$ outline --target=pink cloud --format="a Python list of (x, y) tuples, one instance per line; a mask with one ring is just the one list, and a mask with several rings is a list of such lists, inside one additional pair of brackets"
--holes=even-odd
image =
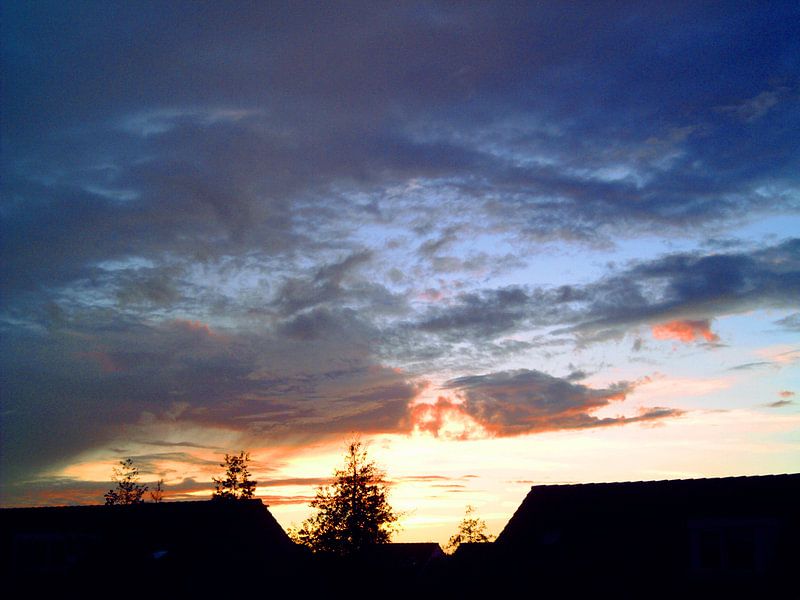
[(672, 339), (688, 343), (702, 338), (709, 342), (715, 342), (719, 340), (719, 336), (711, 331), (709, 320), (705, 319), (701, 320), (677, 320), (657, 325), (652, 326), (652, 333), (654, 338), (664, 340)]

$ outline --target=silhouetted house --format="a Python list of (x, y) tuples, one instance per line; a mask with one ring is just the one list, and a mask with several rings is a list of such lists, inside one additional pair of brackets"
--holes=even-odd
[(424, 543), (399, 543), (377, 544), (367, 547), (362, 553), (361, 559), (370, 567), (377, 571), (386, 572), (390, 571), (402, 576), (417, 576), (422, 574), (434, 564), (445, 556), (439, 544), (434, 542)]
[[(389, 597), (413, 593), (418, 594), (421, 587), (445, 556), (439, 544), (433, 542), (425, 543), (391, 543), (368, 545), (353, 554), (339, 555), (328, 553), (317, 553), (309, 563), (310, 568), (309, 573), (312, 579), (322, 583), (322, 585), (315, 585), (306, 581), (300, 590), (306, 597), (316, 597), (321, 594), (329, 594), (346, 595), (340, 590), (349, 590), (346, 582), (357, 582), (358, 588), (352, 592), (355, 597), (366, 597), (370, 590), (389, 589), (386, 593)], [(332, 590), (330, 582), (342, 582), (333, 586), (337, 589)]]
[(800, 554), (800, 474), (665, 481), (534, 486), (494, 544), (493, 577), (511, 588), (523, 581), (544, 590), (580, 592), (613, 592), (616, 597), (702, 597), (761, 597), (790, 583), (797, 594), (798, 588), (793, 577)]
[(464, 542), (459, 545), (453, 554), (449, 556), (432, 570), (427, 584), (430, 589), (435, 590), (437, 596), (450, 597), (462, 596), (467, 598), (484, 596), (490, 598), (498, 596), (498, 567), (500, 563), (496, 563), (495, 545), (491, 542)]
[(472, 568), (479, 568), (484, 565), (491, 559), (494, 547), (492, 542), (464, 542), (459, 544), (453, 555), (453, 559)]
[(208, 584), (209, 573), (219, 573), (254, 570), (263, 575), (277, 576), (290, 572), (298, 559), (298, 549), (260, 500), (146, 503), (128, 506), (80, 506), (0, 509), (3, 572), (5, 581), (25, 582), (27, 587), (38, 584), (58, 588), (71, 585), (101, 587), (125, 577), (190, 590)]

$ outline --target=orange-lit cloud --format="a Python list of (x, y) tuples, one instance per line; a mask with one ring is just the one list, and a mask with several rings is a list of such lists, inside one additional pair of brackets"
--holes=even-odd
[(795, 396), (795, 392), (793, 391), (788, 390), (784, 390), (778, 393), (783, 398), (787, 398)]
[(719, 340), (719, 336), (711, 331), (709, 320), (705, 319), (701, 320), (677, 320), (657, 325), (652, 326), (652, 333), (654, 338), (664, 340), (672, 339), (687, 343), (703, 338), (708, 342), (715, 342)]
[(100, 504), (104, 503), (104, 495), (112, 485), (94, 482), (84, 482), (76, 481), (68, 485), (59, 486), (54, 484), (51, 489), (39, 489), (31, 486), (25, 495), (17, 499), (17, 505), (24, 506), (38, 506), (47, 505), (54, 506)]
[(624, 400), (635, 387), (635, 383), (621, 382), (602, 389), (595, 389), (537, 371), (521, 369), (519, 370), (458, 378), (444, 383), (443, 388), (452, 390), (456, 398), (440, 396), (435, 403), (417, 404), (410, 409), (416, 430), (461, 439), (473, 438), (481, 434), (496, 437), (505, 437), (562, 430), (590, 428), (656, 420), (681, 415), (681, 410), (659, 407), (641, 410), (636, 416), (599, 417), (594, 413), (612, 402)]
[(419, 431), (429, 433), (437, 437), (441, 436), (447, 438), (465, 440), (486, 435), (485, 429), (457, 402), (450, 398), (439, 396), (435, 403), (419, 403), (410, 407), (411, 418), (415, 429)]

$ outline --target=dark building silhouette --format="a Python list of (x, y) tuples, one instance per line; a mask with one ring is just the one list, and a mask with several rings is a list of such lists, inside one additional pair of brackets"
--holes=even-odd
[(32, 591), (76, 591), (100, 594), (123, 586), (125, 580), (132, 589), (139, 589), (145, 582), (166, 591), (204, 594), (215, 577), (249, 577), (255, 573), (278, 580), (296, 572), (304, 555), (290, 539), (260, 500), (229, 501), (168, 502), (118, 506), (80, 506), (0, 509), (0, 525), (2, 544), (3, 579)]
[(764, 597), (790, 584), (798, 592), (793, 576), (800, 557), (800, 474), (786, 475), (614, 483), (534, 486), (493, 545), (490, 579), (512, 588), (526, 580), (529, 586), (573, 595), (601, 591), (620, 597)]
[[(447, 558), (437, 542), (418, 543), (391, 543), (367, 545), (352, 554), (340, 555), (322, 552), (314, 554), (304, 563), (305, 575), (299, 588), (294, 591), (296, 596), (316, 598), (323, 595), (366, 597), (385, 589), (387, 597), (392, 598), (412, 594), (428, 598), (430, 582), (438, 579), (442, 565)], [(356, 582), (356, 589), (349, 587), (351, 582)]]
[(487, 563), (491, 558), (495, 548), (492, 542), (464, 542), (459, 544), (453, 555), (453, 559), (461, 563), (470, 565), (471, 567), (478, 568)]
[(357, 558), (367, 569), (380, 578), (396, 579), (400, 578), (407, 583), (412, 580), (422, 580), (446, 557), (438, 543), (431, 542), (423, 543), (399, 543), (377, 544), (365, 548)]
[(800, 474), (710, 479), (534, 486), (494, 543), (462, 544), (451, 558), (444, 555), (436, 543), (375, 545), (351, 556), (313, 554), (292, 542), (260, 500), (159, 503), (155, 504), (8, 509), (0, 510), (3, 576), (7, 586), (20, 586), (31, 595), (78, 593), (85, 597), (107, 596), (142, 597), (142, 585), (152, 589), (155, 596), (204, 597), (270, 595), (287, 589), (292, 597), (403, 595), (422, 597), (515, 597), (519, 594), (568, 598), (591, 596), (622, 598), (751, 598), (799, 596), (794, 574), (800, 555)]

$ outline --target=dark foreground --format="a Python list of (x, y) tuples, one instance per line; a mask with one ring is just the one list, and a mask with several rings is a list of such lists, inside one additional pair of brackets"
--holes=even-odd
[(0, 510), (2, 577), (7, 590), (19, 590), (29, 597), (190, 598), (325, 597), (492, 597), (737, 598), (800, 597), (794, 575), (800, 558), (800, 474), (790, 475), (673, 481), (553, 486), (534, 486), (494, 544), (463, 544), (453, 556), (445, 556), (434, 543), (377, 545), (349, 558), (314, 554), (292, 543), (261, 501), (183, 502), (121, 506), (86, 506)]

